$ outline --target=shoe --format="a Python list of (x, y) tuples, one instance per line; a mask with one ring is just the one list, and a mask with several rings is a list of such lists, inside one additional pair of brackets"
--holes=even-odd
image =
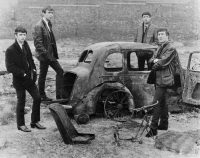
[(158, 130), (168, 130), (168, 126), (164, 126), (160, 125), (158, 126)]
[(44, 129), (45, 129), (47, 128), (38, 123), (31, 123), (30, 126), (31, 124), (31, 128)]
[(19, 131), (20, 130), (24, 132), (31, 132), (31, 131), (27, 126), (23, 125), (24, 126), (19, 126), (17, 127)]
[(41, 101), (51, 101), (54, 100), (46, 96), (41, 96)]
[(146, 135), (146, 137), (152, 137), (157, 135), (157, 130), (155, 129), (150, 128), (150, 130)]

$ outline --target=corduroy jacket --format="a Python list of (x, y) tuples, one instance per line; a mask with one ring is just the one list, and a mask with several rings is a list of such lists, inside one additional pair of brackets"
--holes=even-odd
[(151, 63), (155, 58), (159, 60), (153, 65), (152, 70), (154, 70), (156, 73), (156, 86), (165, 87), (169, 87), (173, 86), (175, 82), (174, 78), (175, 74), (180, 74), (181, 68), (181, 67), (178, 54), (176, 50), (173, 46), (171, 42), (166, 42), (160, 46), (155, 54), (150, 61)]

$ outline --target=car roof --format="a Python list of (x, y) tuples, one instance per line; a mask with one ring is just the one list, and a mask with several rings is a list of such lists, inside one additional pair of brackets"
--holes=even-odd
[(87, 47), (86, 50), (94, 50), (94, 51), (96, 50), (97, 51), (103, 48), (110, 47), (112, 46), (112, 48), (116, 46), (116, 48), (127, 49), (142, 50), (156, 49), (157, 47), (158, 46), (154, 46), (149, 44), (144, 43), (132, 42), (122, 42), (118, 41), (120, 42), (102, 42), (93, 44)]

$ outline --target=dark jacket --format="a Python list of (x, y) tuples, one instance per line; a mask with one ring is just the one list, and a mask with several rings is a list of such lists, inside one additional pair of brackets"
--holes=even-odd
[[(158, 39), (157, 38), (157, 26), (151, 23), (148, 28), (144, 37), (143, 42), (143, 43), (156, 44), (157, 44)], [(138, 42), (142, 43), (142, 40), (144, 28), (144, 24), (143, 23), (139, 25), (136, 31), (134, 42)]]
[[(13, 74), (13, 85), (15, 88), (19, 88), (22, 86), (30, 86), (34, 84), (36, 80), (36, 67), (34, 63), (31, 51), (29, 46), (27, 42), (25, 40), (24, 45), (24, 47), (26, 51), (26, 57), (25, 55), (17, 42), (16, 40), (6, 51), (5, 56), (5, 62), (8, 73), (9, 72)], [(24, 77), (24, 74), (26, 74), (26, 77)]]
[(158, 49), (156, 53), (152, 59), (150, 59), (150, 62), (152, 62), (155, 58), (159, 60), (153, 65), (152, 70), (154, 70), (156, 73), (156, 83), (154, 83), (158, 86), (163, 87), (173, 86), (175, 82), (174, 77), (175, 75), (180, 73), (181, 69), (179, 58), (178, 54), (176, 50), (172, 45), (172, 43), (168, 42), (167, 42), (158, 48)]
[(47, 27), (45, 22), (41, 19), (36, 25), (34, 28), (33, 36), (35, 48), (36, 48), (36, 53), (35, 55), (36, 57), (39, 61), (52, 60), (58, 59), (58, 56), (56, 43), (55, 38), (53, 33), (53, 31), (51, 35), (50, 32)]

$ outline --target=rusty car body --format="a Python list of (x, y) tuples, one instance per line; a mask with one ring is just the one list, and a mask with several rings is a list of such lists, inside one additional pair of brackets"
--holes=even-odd
[[(155, 51), (157, 47), (152, 45), (142, 43), (128, 42), (102, 42), (91, 45), (84, 49), (78, 61), (77, 66), (69, 70), (66, 70), (64, 74), (64, 91), (65, 97), (68, 101), (68, 104), (72, 106), (72, 113), (76, 116), (83, 114), (87, 114), (89, 116), (97, 113), (106, 112), (105, 104), (109, 103), (111, 107), (112, 105), (113, 99), (117, 100), (115, 105), (121, 110), (120, 108), (124, 95), (126, 95), (125, 101), (127, 106), (126, 108), (130, 111), (135, 108), (139, 108), (152, 102), (154, 91), (154, 85), (150, 84), (147, 84), (147, 79), (150, 72), (147, 68), (143, 71), (138, 71), (137, 57), (137, 53), (148, 51)], [(184, 89), (183, 94), (184, 101), (189, 103), (200, 104), (199, 95), (200, 87), (200, 73), (193, 70), (187, 69), (187, 75), (181, 74), (182, 89)], [(190, 91), (194, 91), (198, 96), (192, 99), (191, 94), (194, 94)], [(111, 100), (108, 99), (111, 94)], [(186, 75), (186, 82), (184, 82), (185, 78)]]
[(199, 106), (200, 106), (200, 52), (198, 51), (192, 51), (189, 56), (187, 68), (185, 72), (185, 78), (183, 87), (183, 91), (182, 96), (183, 102), (194, 105)]
[(65, 97), (69, 100), (68, 104), (70, 104), (73, 108), (73, 114), (78, 115), (84, 113), (90, 115), (103, 111), (103, 104), (107, 96), (112, 92), (118, 90), (125, 92), (128, 96), (127, 102), (129, 110), (130, 110), (136, 107), (140, 107), (146, 105), (152, 101), (152, 96), (154, 89), (153, 85), (146, 84), (146, 82), (149, 72), (147, 69), (144, 71), (138, 71), (136, 52), (155, 51), (156, 47), (148, 44), (137, 43), (133, 42), (103, 42), (94, 44), (86, 48), (82, 53), (79, 59), (76, 67), (69, 70), (65, 71), (64, 78), (64, 89)]

